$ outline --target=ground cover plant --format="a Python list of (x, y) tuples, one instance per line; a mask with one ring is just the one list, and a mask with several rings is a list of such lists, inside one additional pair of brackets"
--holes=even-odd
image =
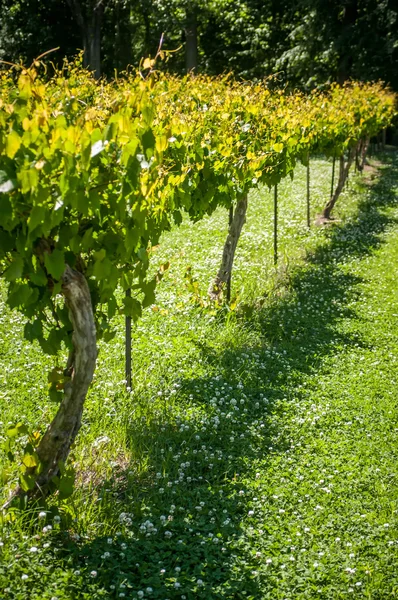
[[(284, 180), (280, 187), (280, 263), (274, 271), (272, 252), (272, 194), (266, 189), (254, 190), (236, 259), (230, 308), (215, 311), (206, 306), (208, 284), (218, 263), (226, 231), (226, 210), (221, 208), (197, 224), (187, 221), (164, 236), (151, 256), (153, 272), (167, 260), (171, 265), (158, 290), (157, 303), (145, 309), (133, 332), (133, 390), (125, 392), (123, 361), (123, 324), (120, 316), (115, 322), (117, 337), (109, 344), (99, 344), (98, 369), (88, 398), (81, 431), (71, 458), (78, 474), (73, 496), (23, 511), (11, 511), (1, 524), (0, 569), (0, 596), (11, 599), (140, 598), (392, 598), (398, 594), (396, 449), (397, 411), (395, 392), (397, 373), (396, 316), (398, 312), (394, 268), (398, 253), (397, 157), (386, 153), (379, 177), (368, 186), (359, 175), (351, 178), (338, 207), (341, 221), (329, 229), (305, 227), (305, 168), (297, 167), (294, 180)], [(9, 311), (3, 299), (1, 307), (0, 396), (4, 432), (9, 424), (24, 423), (30, 436), (54, 414), (54, 406), (44, 400), (48, 384), (47, 373), (59, 359), (44, 358), (37, 344), (23, 340), (24, 323), (19, 314)], [(318, 157), (311, 161), (313, 216), (322, 208), (330, 190), (331, 162)], [(15, 477), (3, 453), (3, 480)]]

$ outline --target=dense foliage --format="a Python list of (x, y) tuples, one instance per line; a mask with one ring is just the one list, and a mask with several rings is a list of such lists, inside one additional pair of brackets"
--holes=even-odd
[(70, 58), (79, 49), (85, 49), (85, 60), (98, 74), (102, 72), (109, 76), (139, 62), (142, 56), (154, 55), (163, 32), (165, 49), (181, 49), (174, 54), (168, 65), (170, 71), (181, 73), (196, 60), (197, 68), (203, 73), (216, 74), (232, 71), (237, 76), (250, 79), (276, 73), (286, 82), (306, 89), (337, 80), (341, 82), (349, 78), (367, 81), (382, 79), (398, 90), (396, 63), (398, 58), (397, 21), (397, 7), (394, 0), (300, 0), (296, 2), (275, 0), (172, 0), (140, 1), (124, 0), (1, 0), (2, 11), (0, 43), (0, 58), (14, 62), (22, 58), (25, 64), (49, 48), (60, 47), (53, 60), (59, 63), (66, 54)]
[[(181, 221), (181, 210), (187, 210), (195, 220), (221, 203), (228, 206), (254, 186), (261, 183), (270, 186), (292, 171), (297, 160), (306, 160), (311, 150), (340, 154), (363, 138), (374, 134), (389, 123), (394, 110), (394, 96), (379, 85), (352, 84), (344, 87), (334, 86), (327, 94), (315, 93), (308, 96), (269, 91), (264, 84), (239, 84), (228, 79), (194, 78), (176, 79), (152, 74), (145, 81), (140, 75), (109, 85), (97, 85), (86, 72), (73, 68), (67, 77), (61, 72), (48, 82), (42, 81), (35, 67), (21, 72), (16, 86), (7, 74), (3, 77), (0, 124), (1, 170), (1, 247), (5, 278), (10, 282), (9, 301), (12, 306), (23, 308), (33, 323), (27, 327), (27, 334), (39, 338), (47, 349), (55, 351), (66, 337), (70, 325), (62, 307), (57, 304), (65, 264), (78, 269), (89, 278), (93, 300), (101, 320), (112, 317), (117, 309), (115, 293), (118, 284), (127, 289), (133, 286), (144, 294), (144, 305), (152, 302), (155, 279), (147, 283), (145, 276), (151, 244), (155, 246), (162, 230), (169, 228), (173, 220)], [(51, 312), (58, 326), (45, 343), (43, 324), (48, 320), (47, 309)], [(140, 310), (138, 300), (130, 300), (124, 309), (136, 317)]]
[[(96, 337), (112, 338), (108, 325), (117, 311), (137, 320), (143, 307), (153, 304), (155, 287), (168, 265), (163, 265), (155, 276), (147, 277), (151, 248), (157, 244), (161, 233), (180, 221), (185, 210), (194, 221), (215, 210), (220, 204), (229, 207), (243, 198), (257, 184), (275, 185), (293, 169), (298, 160), (307, 161), (311, 150), (342, 154), (387, 125), (394, 114), (394, 95), (377, 84), (367, 85), (355, 83), (308, 96), (271, 91), (263, 84), (241, 84), (227, 78), (215, 79), (206, 77), (177, 79), (152, 73), (153, 62), (148, 59), (142, 65), (148, 76), (141, 73), (108, 85), (97, 82), (85, 71), (73, 65), (45, 81), (39, 74), (40, 62), (15, 74), (12, 70), (1, 79), (0, 146), (0, 262), (8, 287), (8, 304), (23, 311), (28, 320), (24, 334), (30, 340), (37, 339), (45, 351), (55, 355), (64, 343), (70, 351), (67, 367), (49, 374), (51, 396), (62, 401), (59, 412), (36, 450), (30, 445), (21, 480), (23, 490), (35, 487), (34, 470), (41, 471), (40, 487), (53, 478), (79, 430), (85, 393), (96, 365)], [(117, 293), (118, 288), (128, 291), (122, 301)], [(68, 419), (74, 411), (73, 424)]]

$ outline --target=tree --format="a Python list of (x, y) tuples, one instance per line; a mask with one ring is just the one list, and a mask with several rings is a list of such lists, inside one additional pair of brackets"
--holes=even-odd
[(309, 87), (337, 80), (342, 82), (350, 78), (362, 80), (382, 80), (391, 85), (394, 89), (398, 89), (398, 78), (395, 66), (398, 59), (398, 40), (397, 33), (398, 13), (396, 3), (392, 0), (301, 0), (296, 6), (296, 12), (291, 14), (291, 24), (288, 38), (291, 45), (279, 56), (275, 67), (286, 70), (288, 81), (305, 87)]
[(21, 61), (25, 64), (31, 64), (35, 57), (53, 48), (59, 47), (58, 51), (51, 56), (52, 61), (61, 64), (65, 56), (71, 56), (75, 55), (80, 44), (69, 8), (65, 0), (48, 0), (44, 2), (40, 0), (2, 0), (0, 4), (1, 9), (0, 30), (0, 59), (16, 63)]

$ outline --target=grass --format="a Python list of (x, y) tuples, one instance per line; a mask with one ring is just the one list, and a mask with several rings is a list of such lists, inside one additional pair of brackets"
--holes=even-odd
[[(266, 190), (253, 192), (232, 278), (237, 309), (213, 312), (196, 304), (217, 269), (226, 232), (227, 215), (221, 210), (198, 224), (187, 223), (167, 234), (153, 255), (154, 268), (169, 259), (171, 268), (159, 287), (157, 305), (147, 310), (134, 330), (133, 392), (123, 390), (123, 322), (115, 341), (101, 346), (96, 377), (88, 398), (82, 429), (72, 457), (79, 475), (73, 497), (10, 515), (0, 528), (0, 598), (18, 600), (123, 598), (194, 599), (263, 599), (282, 600), (359, 598), (382, 599), (398, 597), (397, 439), (398, 419), (396, 392), (398, 351), (397, 334), (398, 303), (395, 270), (398, 258), (398, 155), (385, 153), (379, 178), (366, 187), (359, 176), (353, 177), (336, 210), (341, 221), (329, 229), (305, 228), (305, 168), (298, 168), (294, 179), (280, 186), (280, 263), (275, 271), (272, 256), (272, 194)], [(0, 398), (3, 426), (22, 420), (32, 431), (45, 426), (54, 410), (46, 395), (46, 376), (54, 361), (43, 357), (37, 346), (23, 341), (23, 320), (0, 305)], [(314, 216), (329, 193), (331, 164), (320, 158), (312, 161), (312, 199)], [(3, 455), (5, 490), (14, 477)], [(194, 289), (185, 275), (189, 266), (197, 285)]]

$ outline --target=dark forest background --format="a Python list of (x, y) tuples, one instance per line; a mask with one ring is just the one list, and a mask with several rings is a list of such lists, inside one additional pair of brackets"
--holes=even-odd
[(40, 54), (56, 46), (61, 48), (50, 57), (55, 62), (61, 63), (64, 56), (73, 57), (79, 49), (84, 49), (85, 62), (97, 75), (114, 76), (115, 70), (122, 71), (129, 65), (138, 66), (141, 57), (154, 56), (163, 32), (165, 49), (181, 49), (172, 55), (165, 68), (178, 74), (194, 68), (197, 72), (216, 74), (232, 71), (237, 77), (248, 79), (259, 78), (278, 72), (281, 81), (304, 90), (336, 80), (341, 82), (349, 78), (364, 80), (382, 80), (398, 91), (398, 0), (124, 0), (0, 0), (0, 58), (12, 62), (22, 61), (27, 64)]

